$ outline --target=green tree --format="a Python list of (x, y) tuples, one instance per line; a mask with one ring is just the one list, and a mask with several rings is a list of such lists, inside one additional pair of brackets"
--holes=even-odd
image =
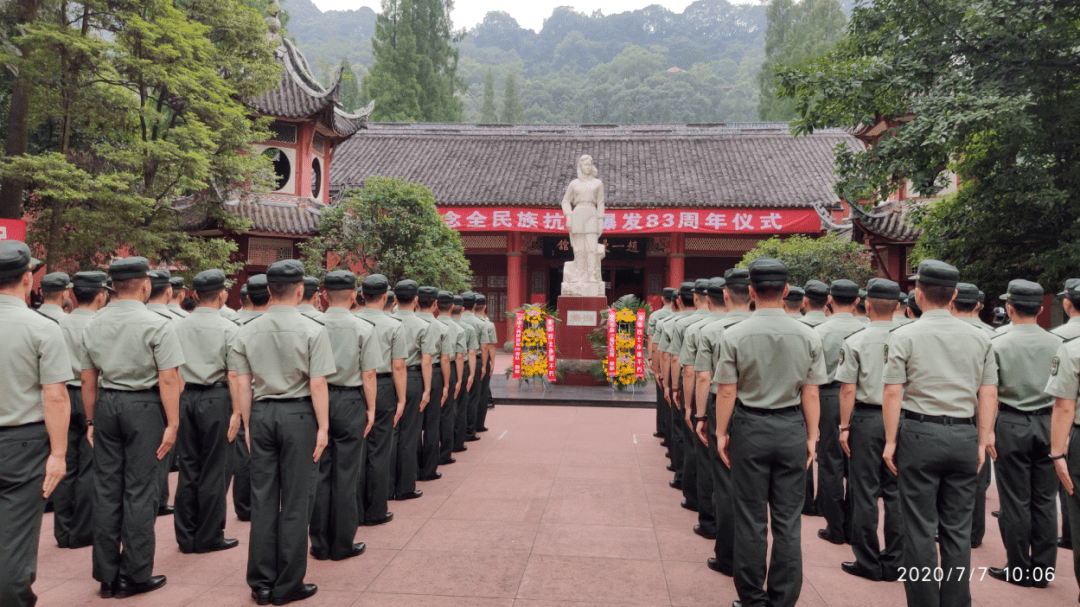
[(483, 103), (480, 110), (480, 122), (490, 124), (498, 121), (498, 115), (496, 107), (494, 87), (494, 76), (492, 71), (489, 67), (485, 79), (483, 97)]
[(890, 121), (883, 137), (870, 149), (837, 150), (838, 194), (850, 201), (876, 202), (908, 184), (910, 189), (933, 197), (956, 174), (961, 184), (958, 192), (923, 207), (918, 223), (924, 233), (916, 254), (942, 259), (962, 268), (965, 280), (978, 283), (987, 291), (1004, 287), (1010, 278), (1026, 277), (1055, 288), (1080, 265), (1080, 252), (1074, 244), (1080, 234), (1080, 60), (1075, 44), (1080, 37), (1080, 4), (1070, 0), (878, 0), (874, 5), (855, 8), (845, 39), (826, 58), (780, 72), (781, 92), (796, 99), (800, 119), (792, 127), (800, 133), (827, 126), (872, 124), (881, 119)]
[(789, 284), (801, 286), (810, 280), (819, 280), (829, 283), (837, 279), (848, 279), (862, 285), (877, 274), (870, 265), (870, 255), (862, 245), (834, 234), (828, 234), (820, 238), (812, 238), (802, 235), (797, 235), (784, 239), (773, 237), (758, 244), (745, 254), (739, 266), (746, 268), (750, 261), (759, 257), (771, 257), (783, 262), (789, 267)]
[(761, 120), (776, 121), (788, 121), (795, 117), (795, 103), (790, 99), (779, 98), (776, 93), (775, 70), (780, 65), (796, 65), (812, 57), (819, 56), (829, 51), (841, 37), (847, 19), (838, 0), (771, 0), (767, 9), (768, 26), (765, 43), (765, 61), (758, 76), (759, 94), (758, 114)]
[(514, 76), (512, 74), (507, 76), (503, 100), (503, 106), (499, 121), (503, 123), (518, 124), (523, 123), (525, 119), (525, 113), (520, 100)]
[(357, 77), (348, 59), (343, 57), (340, 65), (341, 75), (340, 96), (339, 98), (346, 112), (353, 112), (362, 107), (361, 96)]
[(340, 202), (323, 211), (318, 235), (300, 246), (310, 273), (322, 274), (326, 260), (336, 260), (336, 268), (353, 269), (366, 274), (378, 272), (387, 276), (392, 284), (405, 278), (453, 291), (463, 290), (470, 284), (471, 273), (459, 233), (446, 225), (437, 212), (435, 199), (430, 190), (420, 184), (392, 178), (374, 177), (367, 180), (363, 189), (347, 191)]

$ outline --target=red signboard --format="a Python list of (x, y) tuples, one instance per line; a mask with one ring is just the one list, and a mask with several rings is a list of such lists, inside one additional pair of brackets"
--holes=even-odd
[(616, 311), (613, 307), (608, 310), (608, 316), (607, 353), (608, 363), (607, 376), (612, 377), (617, 376), (617, 332)]
[(26, 224), (23, 220), (0, 219), (0, 240), (14, 240), (25, 241), (26, 233)]
[[(821, 218), (814, 209), (677, 209), (611, 209), (605, 213), (603, 232), (610, 235), (683, 233), (710, 234), (773, 234), (816, 233), (822, 230)], [(561, 234), (567, 232), (565, 218), (561, 210), (536, 208), (484, 207), (446, 207), (438, 209), (446, 225), (461, 232), (480, 231), (508, 231)]]
[(547, 377), (548, 381), (554, 383), (556, 380), (556, 358), (555, 335), (555, 321), (553, 317), (548, 316), (545, 323), (547, 347)]
[(518, 310), (515, 314), (514, 336), (513, 347), (513, 362), (512, 379), (521, 379), (522, 355), (522, 346), (524, 315), (524, 311)]
[(638, 309), (635, 325), (635, 374), (636, 378), (644, 378), (644, 358), (643, 354), (644, 344), (644, 330), (646, 319), (645, 309)]

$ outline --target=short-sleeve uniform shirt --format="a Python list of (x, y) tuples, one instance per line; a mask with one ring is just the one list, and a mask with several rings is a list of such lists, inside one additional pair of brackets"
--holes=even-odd
[(715, 393), (718, 387), (715, 377), (716, 364), (719, 358), (723, 332), (727, 328), (750, 317), (751, 312), (743, 310), (734, 310), (726, 313), (723, 318), (709, 323), (701, 329), (697, 353), (694, 363), (696, 373), (708, 373), (713, 379), (710, 386), (710, 391)]
[(81, 369), (98, 369), (100, 373), (100, 385), (104, 388), (125, 391), (137, 391), (155, 388), (158, 384), (158, 371), (180, 367), (184, 362), (183, 353), (175, 331), (175, 321), (158, 313), (152, 312), (141, 302), (133, 300), (117, 300), (100, 310), (83, 330), (84, 356)]
[(447, 328), (448, 337), (451, 341), (452, 345), (452, 351), (450, 355), (452, 359), (458, 354), (465, 355), (467, 352), (467, 347), (466, 338), (464, 334), (464, 329), (447, 314), (437, 316), (437, 320)]
[(201, 385), (209, 385), (227, 380), (227, 375), (229, 368), (229, 354), (239, 326), (221, 316), (218, 310), (207, 307), (198, 307), (193, 313), (176, 323), (176, 332), (186, 361), (179, 367), (185, 382)]
[(170, 302), (170, 303), (166, 305), (167, 309), (171, 312), (176, 316), (182, 319), (187, 317), (191, 314), (183, 309), (181, 305), (177, 303)]
[(84, 308), (75, 308), (71, 314), (65, 315), (58, 321), (68, 347), (68, 354), (72, 367), (74, 379), (67, 384), (72, 387), (81, 387), (81, 361), (84, 355), (83, 336), (83, 331), (91, 319), (95, 316), (97, 312)]
[(1080, 316), (1077, 316), (1070, 319), (1066, 323), (1054, 328), (1050, 332), (1063, 338), (1064, 339), (1072, 339), (1080, 336)]
[(67, 315), (63, 310), (63, 308), (54, 304), (43, 304), (38, 308), (38, 312), (54, 320), (58, 321)]
[(813, 310), (807, 312), (803, 317), (798, 320), (812, 327), (815, 327), (825, 322), (829, 319), (822, 310)]
[(669, 337), (667, 341), (667, 352), (673, 356), (679, 356), (682, 350), (684, 343), (687, 329), (692, 326), (705, 319), (709, 313), (707, 310), (694, 310), (680, 319), (675, 321)]
[(865, 324), (849, 313), (838, 313), (829, 317), (827, 321), (814, 327), (822, 339), (828, 376), (827, 384), (833, 382), (836, 369), (839, 363), (841, 350), (845, 339), (855, 332), (866, 328)]
[(682, 347), (679, 352), (680, 362), (683, 366), (694, 366), (696, 361), (701, 341), (701, 333), (705, 327), (711, 323), (723, 318), (725, 313), (721, 311), (718, 311), (707, 314), (686, 328), (684, 334)]
[(674, 328), (676, 322), (681, 319), (693, 313), (695, 310), (681, 310), (657, 322), (656, 327), (656, 335), (653, 342), (657, 344), (658, 351), (662, 352), (669, 353), (670, 342)]
[(43, 395), (42, 386), (66, 382), (73, 379), (73, 369), (68, 357), (68, 349), (59, 324), (28, 308), (23, 300), (9, 295), (0, 295), (0, 328), (4, 336), (4, 347), (0, 349), (0, 396), (0, 427), (17, 426), (44, 421)]
[(327, 332), (324, 326), (304, 316), (293, 306), (271, 306), (266, 313), (241, 327), (236, 336), (230, 355), (230, 364), (238, 375), (251, 375), (253, 379), (253, 395), (255, 400), (283, 400), (310, 397), (310, 378), (328, 377), (336, 371), (333, 353)]
[(346, 387), (358, 387), (362, 385), (362, 372), (374, 370), (378, 365), (378, 350), (374, 334), (374, 327), (343, 307), (331, 306), (318, 319), (326, 328), (334, 358), (336, 371), (326, 377), (330, 385)]
[(1054, 357), (1064, 340), (1059, 336), (1049, 332), (1034, 324), (1015, 325), (1013, 330), (1007, 333), (993, 336), (991, 341), (998, 370), (998, 399), (1000, 403), (1023, 411), (1032, 411), (1052, 406), (1055, 400), (1044, 391), (1049, 380)]
[(997, 367), (990, 339), (983, 331), (951, 315), (948, 310), (938, 309), (925, 312), (918, 321), (898, 328), (891, 332), (885, 355), (887, 359), (884, 377), (884, 384), (902, 384), (904, 393), (901, 406), (904, 410), (927, 415), (971, 418), (975, 415), (978, 389), (983, 385), (997, 385)]
[(394, 317), (401, 322), (404, 337), (407, 349), (405, 360), (407, 366), (421, 365), (422, 355), (436, 356), (439, 351), (439, 334), (429, 330), (430, 323), (418, 316), (414, 311), (399, 310)]
[[(1072, 339), (1063, 343), (1058, 349), (1050, 368), (1050, 378), (1045, 389), (1046, 393), (1053, 397), (1072, 400), (1076, 400), (1080, 394), (1080, 339)], [(1073, 424), (1080, 424), (1080, 407), (1076, 407)]]
[(417, 316), (428, 323), (428, 331), (435, 340), (436, 345), (436, 351), (433, 355), (434, 358), (433, 363), (437, 368), (440, 356), (447, 356), (452, 358), (454, 355), (454, 344), (451, 338), (449, 329), (442, 323), (436, 319), (433, 313), (417, 313)]
[(863, 329), (852, 334), (843, 342), (838, 366), (834, 376), (834, 381), (856, 385), (856, 401), (867, 404), (881, 406), (883, 403), (885, 352), (890, 333), (897, 325), (891, 321), (874, 321)]
[(180, 315), (170, 310), (166, 304), (156, 303), (145, 303), (146, 309), (174, 322), (176, 322), (182, 319)]
[(372, 325), (376, 349), (370, 353), (370, 359), (364, 358), (362, 365), (366, 369), (374, 368), (378, 374), (388, 373), (392, 372), (392, 359), (406, 359), (408, 351), (401, 322), (395, 319), (379, 310), (362, 308), (355, 313), (358, 318)]
[(657, 310), (650, 314), (646, 323), (646, 334), (652, 337), (655, 335), (657, 322), (666, 318), (673, 314), (673, 312), (669, 306), (665, 306), (658, 310)]
[(315, 320), (319, 320), (323, 314), (313, 304), (301, 304), (296, 307), (301, 314), (307, 317)]

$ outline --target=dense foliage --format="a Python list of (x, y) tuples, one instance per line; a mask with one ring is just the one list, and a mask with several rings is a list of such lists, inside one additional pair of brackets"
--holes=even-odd
[(770, 257), (785, 262), (789, 271), (789, 284), (802, 287), (807, 281), (816, 279), (829, 283), (837, 279), (848, 279), (862, 285), (877, 274), (871, 267), (870, 254), (863, 245), (834, 234), (829, 234), (820, 238), (812, 238), (802, 235), (797, 235), (784, 239), (774, 237), (760, 242), (745, 254), (739, 266), (747, 267), (750, 261), (759, 257)]

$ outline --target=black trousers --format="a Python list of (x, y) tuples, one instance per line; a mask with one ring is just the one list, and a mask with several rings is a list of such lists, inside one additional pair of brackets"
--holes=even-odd
[(421, 430), (422, 434), (418, 450), (418, 478), (422, 480), (429, 480), (433, 478), (440, 460), (440, 431), (442, 411), (444, 405), (442, 398), (444, 383), (441, 368), (433, 369), (431, 385), (430, 401), (421, 414)]
[(729, 573), (733, 571), (734, 537), (734, 508), (731, 471), (719, 455), (716, 423), (715, 394), (711, 394), (707, 402), (706, 414), (708, 418), (709, 434), (709, 460), (713, 482), (713, 502), (715, 510), (716, 528), (715, 557), (723, 570)]
[(992, 478), (993, 461), (987, 456), (985, 464), (979, 473), (977, 478), (976, 493), (974, 501), (974, 506), (970, 539), (973, 545), (981, 544), (985, 534), (986, 518), (986, 512), (985, 508), (987, 491), (988, 491)]
[(359, 520), (359, 507), (357, 497), (361, 469), (365, 453), (365, 441), (363, 434), (366, 423), (366, 405), (361, 387), (347, 388), (332, 387), (329, 392), (329, 436), (328, 444), (316, 466), (317, 474), (315, 497), (309, 528), (309, 535), (312, 554), (320, 558), (344, 559), (351, 555)]
[(971, 605), (969, 578), (971, 562), (971, 548), (970, 535), (978, 471), (978, 434), (975, 425), (947, 425), (901, 418), (898, 434), (896, 457), (904, 530), (903, 564), (907, 568), (927, 568), (932, 573), (939, 569), (938, 548), (935, 544), (935, 530), (940, 534), (940, 570), (944, 579), (940, 583), (932, 576), (912, 576), (904, 583), (908, 604), (929, 607), (958, 607)]
[[(464, 378), (461, 391), (456, 403), (456, 408), (453, 441), (453, 448), (457, 450), (463, 450), (465, 446), (464, 443), (467, 435), (468, 419), (468, 412), (470, 404), (472, 391), (467, 389), (469, 375), (471, 371), (471, 365), (470, 361), (466, 360), (464, 366)], [(474, 389), (478, 382), (474, 381)]]
[(250, 521), (251, 513), (251, 494), (250, 455), (246, 441), (246, 431), (242, 425), (232, 444), (232, 451), (229, 463), (229, 476), (232, 480), (232, 494), (234, 511), (238, 519), (245, 521)]
[(204, 390), (187, 389), (181, 394), (180, 409), (180, 423), (175, 451), (180, 465), (175, 501), (174, 526), (178, 545), (185, 551), (203, 550), (224, 540), (228, 462), (233, 449), (227, 438), (232, 406), (228, 385)]
[(1050, 453), (1050, 416), (1047, 409), (1040, 415), (1024, 414), (1001, 408), (996, 423), (996, 442), (997, 454), (996, 469), (1001, 506), (999, 525), (1007, 557), (1007, 567), (1012, 571), (1018, 569), (1030, 576), (1033, 569), (1039, 569), (1033, 579), (1037, 582), (1045, 582), (1047, 570), (1056, 567), (1057, 549), (1057, 493), (1059, 484), (1053, 461), (1046, 456)]
[(472, 390), (469, 391), (469, 397), (467, 411), (465, 437), (471, 437), (476, 434), (477, 424), (483, 391), (483, 380), (480, 380), (480, 368), (482, 364), (481, 358), (477, 356), (473, 364), (477, 366), (477, 379), (474, 381)]
[(250, 419), (252, 510), (247, 572), (247, 583), (253, 589), (269, 588), (273, 598), (281, 598), (298, 589), (303, 582), (307, 567), (308, 538), (307, 531), (312, 512), (316, 475), (315, 465), (312, 458), (316, 441), (317, 424), (311, 398), (272, 401), (266, 400), (253, 403)]
[(699, 441), (687, 424), (685, 419), (686, 411), (684, 393), (692, 404), (694, 396), (694, 385), (687, 387), (683, 385), (681, 374), (680, 379), (679, 423), (681, 432), (683, 436), (683, 454), (681, 467), (682, 473), (682, 492), (688, 506), (693, 510), (699, 512), (701, 508), (699, 504), (697, 470), (698, 470), (697, 457), (699, 451), (695, 448), (694, 443)]
[(668, 434), (667, 429), (670, 416), (666, 401), (664, 400), (663, 391), (658, 382), (655, 383), (656, 393), (656, 433), (666, 438)]
[(452, 365), (449, 382), (449, 394), (440, 411), (439, 452), (439, 463), (447, 461), (451, 458), (454, 445), (455, 427), (458, 398), (454, 393), (457, 382), (457, 367)]
[[(851, 450), (849, 484), (852, 506), (852, 548), (856, 561), (869, 571), (887, 577), (896, 576), (902, 563), (903, 541), (903, 530), (898, 481), (882, 459), (885, 443), (884, 423), (881, 407), (857, 405), (850, 421), (849, 446)], [(885, 548), (881, 549), (878, 533), (879, 513), (877, 502), (880, 497), (884, 503), (884, 526)]]
[[(476, 421), (475, 430), (486, 429), (486, 419), (488, 408), (488, 404), (492, 402), (491, 387), (491, 369), (489, 368), (488, 372), (483, 381), (481, 387), (481, 391), (477, 407)], [(489, 367), (491, 367), (491, 363), (489, 360)]]
[(397, 401), (395, 385), (392, 377), (377, 378), (376, 408), (374, 424), (365, 441), (364, 460), (360, 472), (357, 495), (359, 518), (360, 524), (381, 521), (386, 517), (388, 512), (388, 499), (391, 492), (391, 454), (394, 447), (394, 419)]
[(78, 547), (93, 543), (93, 498), (94, 492), (93, 451), (87, 439), (86, 417), (80, 387), (67, 388), (71, 409), (67, 438), (66, 473), (63, 479), (57, 486), (52, 495), (54, 506), (54, 536), (59, 547)]
[[(734, 536), (734, 570), (735, 586), (744, 607), (793, 607), (798, 601), (802, 586), (801, 511), (803, 505), (807, 451), (805, 418), (799, 408), (775, 414), (740, 406), (736, 406), (731, 423), (731, 471), (735, 517)], [(769, 525), (773, 536), (771, 558), (766, 564)]]
[(0, 548), (0, 605), (7, 607), (33, 607), (38, 597), (32, 592), (32, 585), (36, 579), (37, 561), (41, 525), (44, 510), (43, 485), (46, 461), (50, 451), (50, 442), (43, 422), (18, 426), (0, 427)]
[(819, 511), (826, 519), (826, 528), (831, 538), (847, 540), (846, 533), (847, 525), (844, 495), (845, 457), (839, 442), (840, 408), (839, 401), (839, 383), (820, 386), (820, 406), (821, 412), (819, 425), (820, 437), (817, 449), (818, 482), (816, 499)]
[[(1072, 495), (1065, 494), (1066, 511), (1070, 526), (1071, 540), (1074, 547), (1073, 554), (1073, 567), (1075, 576), (1080, 580), (1080, 550), (1075, 549), (1080, 545), (1080, 490), (1075, 490)], [(1074, 488), (1080, 488), (1080, 427), (1074, 425), (1070, 433), (1070, 438), (1068, 446), (1068, 466)]]
[(392, 495), (400, 495), (415, 491), (418, 474), (418, 452), (420, 443), (422, 420), (419, 405), (423, 390), (423, 379), (420, 371), (408, 371), (406, 402), (403, 413), (394, 431), (394, 447), (391, 451)]
[(152, 576), (156, 538), (154, 526), (160, 504), (160, 479), (167, 474), (166, 462), (157, 459), (156, 451), (160, 445), (167, 420), (157, 391), (128, 392), (111, 390), (101, 390), (96, 408), (94, 432), (94, 472), (95, 478), (93, 576), (98, 582), (111, 583), (121, 577), (136, 584), (145, 582)]
[[(681, 414), (681, 407), (674, 397), (671, 405), (667, 406), (668, 414), (668, 425), (669, 435), (667, 439), (671, 464), (675, 471), (674, 478), (678, 483), (683, 481), (683, 470), (684, 454), (686, 447), (686, 434), (683, 430), (686, 426)], [(681, 386), (681, 378), (673, 378), (673, 382), (676, 387)]]

